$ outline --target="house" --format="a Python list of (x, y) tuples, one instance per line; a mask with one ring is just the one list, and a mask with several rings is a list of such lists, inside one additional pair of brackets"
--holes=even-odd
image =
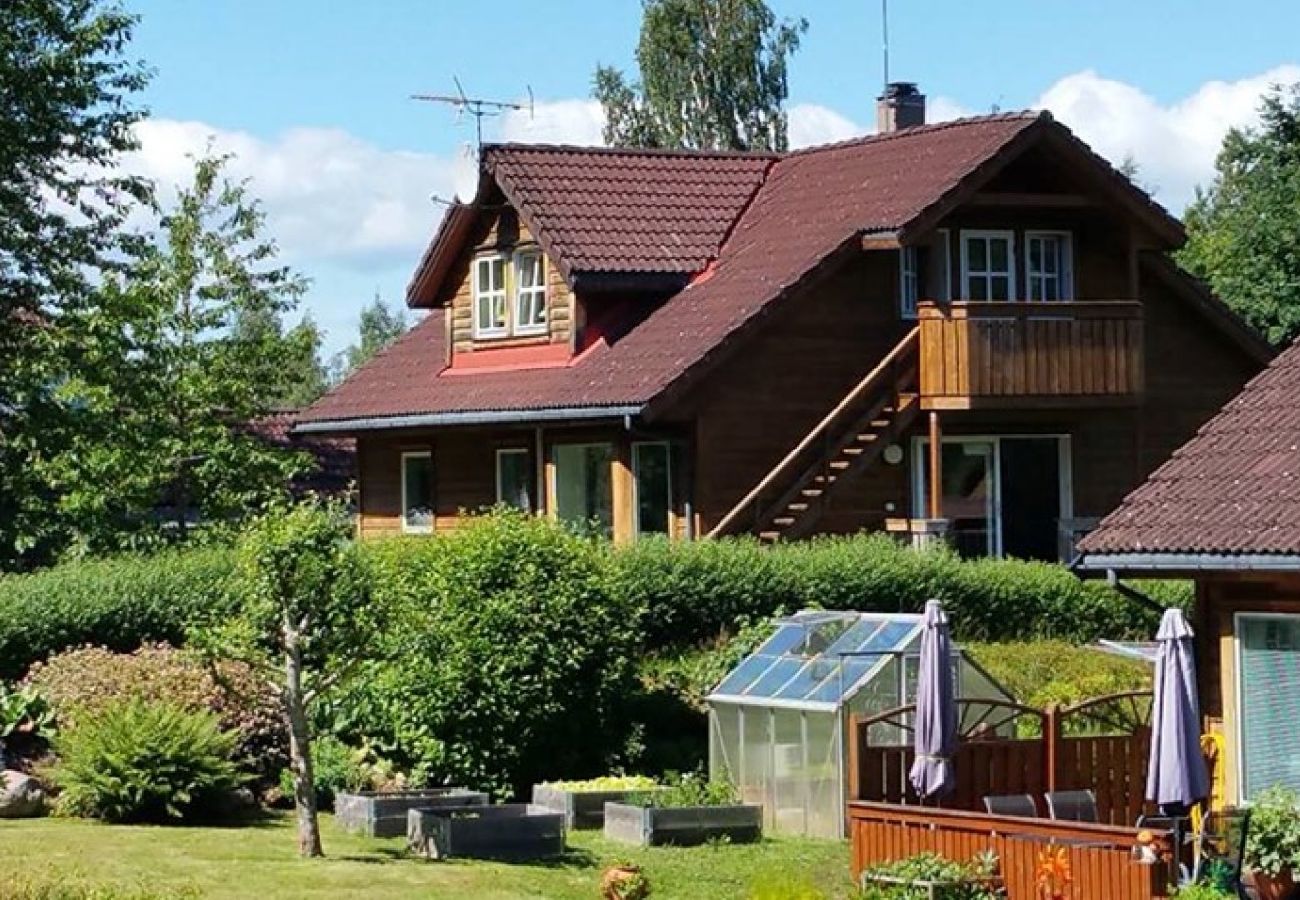
[(1166, 257), (1185, 237), (1180, 224), (1046, 113), (999, 114), (925, 126), (923, 95), (903, 83), (880, 98), (880, 135), (783, 154), (631, 150), (502, 144), (483, 147), (477, 196), (449, 209), (409, 284), (407, 304), (428, 314), (412, 331), (299, 416), (297, 431), (355, 436), (360, 459), (360, 531), (365, 536), (453, 528), (463, 512), (500, 502), (591, 525), (619, 540), (653, 532), (685, 538), (752, 532), (767, 540), (881, 529), (925, 535), (944, 531), (962, 552), (1057, 559), (1268, 360), (1268, 350), (1255, 335)]
[(1080, 572), (1117, 578), (1127, 575), (1195, 578), (1196, 591), (1195, 629), (1200, 700), (1207, 731), (1222, 735), (1225, 798), (1230, 804), (1246, 801), (1278, 782), (1300, 790), (1300, 754), (1296, 751), (1300, 707), (1300, 345), (1291, 346), (1119, 505), (1081, 545)]

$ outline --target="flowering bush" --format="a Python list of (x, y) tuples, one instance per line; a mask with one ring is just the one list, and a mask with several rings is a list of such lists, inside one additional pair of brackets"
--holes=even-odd
[(276, 694), (245, 663), (223, 662), (210, 669), (183, 652), (165, 644), (147, 644), (130, 653), (117, 653), (101, 647), (84, 647), (64, 652), (32, 667), (24, 683), (48, 701), (62, 728), (73, 727), (83, 718), (122, 701), (133, 699), (151, 703), (167, 703), (191, 712), (207, 711), (216, 715), (221, 728), (235, 735), (234, 755), (243, 770), (253, 776), (260, 787), (272, 783), (285, 763), (285, 729)]

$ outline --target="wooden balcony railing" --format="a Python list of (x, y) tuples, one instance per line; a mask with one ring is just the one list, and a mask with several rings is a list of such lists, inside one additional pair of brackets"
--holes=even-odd
[(1144, 389), (1143, 324), (1142, 306), (1136, 301), (1000, 302), (961, 301), (948, 303), (922, 302), (919, 309), (920, 347), (920, 389), (923, 409), (963, 409), (1019, 406), (1122, 405), (1137, 402)]

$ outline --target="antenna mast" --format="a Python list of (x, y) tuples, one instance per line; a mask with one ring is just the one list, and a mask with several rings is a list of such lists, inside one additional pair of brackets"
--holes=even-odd
[(881, 0), (883, 66), (884, 86), (887, 90), (890, 79), (889, 72), (889, 45), (888, 22), (888, 0)]
[(530, 86), (527, 87), (528, 99), (527, 103), (500, 101), (467, 96), (465, 91), (458, 77), (452, 76), (458, 93), (454, 95), (426, 94), (412, 94), (411, 99), (448, 105), (453, 107), (458, 114), (467, 113), (475, 119), (476, 137), (476, 151), (480, 151), (483, 141), (482, 132), (483, 118), (499, 116), (508, 111), (528, 111), (530, 119), (533, 117), (534, 105), (533, 93)]

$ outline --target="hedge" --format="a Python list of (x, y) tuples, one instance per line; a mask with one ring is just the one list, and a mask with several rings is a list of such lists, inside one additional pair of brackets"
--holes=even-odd
[[(647, 539), (611, 551), (613, 591), (643, 610), (645, 641), (650, 648), (690, 646), (735, 629), (737, 622), (762, 618), (776, 611), (813, 607), (881, 612), (918, 612), (930, 596), (944, 600), (957, 636), (963, 640), (1002, 641), (1052, 637), (1081, 644), (1099, 639), (1150, 638), (1159, 616), (1098, 582), (1082, 582), (1061, 565), (1011, 560), (964, 560), (947, 551), (914, 552), (884, 535), (824, 538), (767, 547), (746, 539), (684, 543)], [(1186, 582), (1146, 582), (1138, 586), (1164, 604), (1189, 605), (1193, 594)]]
[[(950, 552), (914, 553), (882, 535), (818, 539), (768, 547), (748, 539), (678, 542), (649, 538), (624, 546), (594, 545), (601, 562), (589, 577), (603, 581), (599, 589), (638, 611), (646, 649), (688, 647), (717, 639), (745, 622), (764, 618), (776, 611), (815, 606), (889, 612), (919, 610), (932, 595), (945, 600), (959, 639), (989, 641), (1057, 638), (1076, 643), (1151, 636), (1158, 621), (1153, 613), (1098, 582), (1081, 582), (1060, 565), (1004, 560), (963, 561)], [(230, 609), (227, 593), (233, 562), (229, 548), (208, 547), (155, 555), (73, 563), (34, 574), (0, 576), (0, 679), (20, 676), (30, 664), (69, 647), (90, 642), (128, 651), (147, 641), (179, 642), (192, 621)], [(406, 537), (372, 542), (364, 549), (373, 569), (375, 600), (402, 606), (440, 595), (450, 538)], [(1137, 585), (1164, 603), (1191, 604), (1190, 584), (1178, 582), (1149, 582)]]
[(228, 594), (234, 556), (228, 548), (216, 546), (181, 550), (171, 550), (146, 557), (130, 556), (70, 563), (36, 573), (0, 576), (0, 678), (17, 678), (32, 664), (62, 650), (85, 644), (101, 645), (115, 650), (130, 651), (149, 641), (182, 642), (188, 626), (207, 616), (219, 616), (231, 610)]

